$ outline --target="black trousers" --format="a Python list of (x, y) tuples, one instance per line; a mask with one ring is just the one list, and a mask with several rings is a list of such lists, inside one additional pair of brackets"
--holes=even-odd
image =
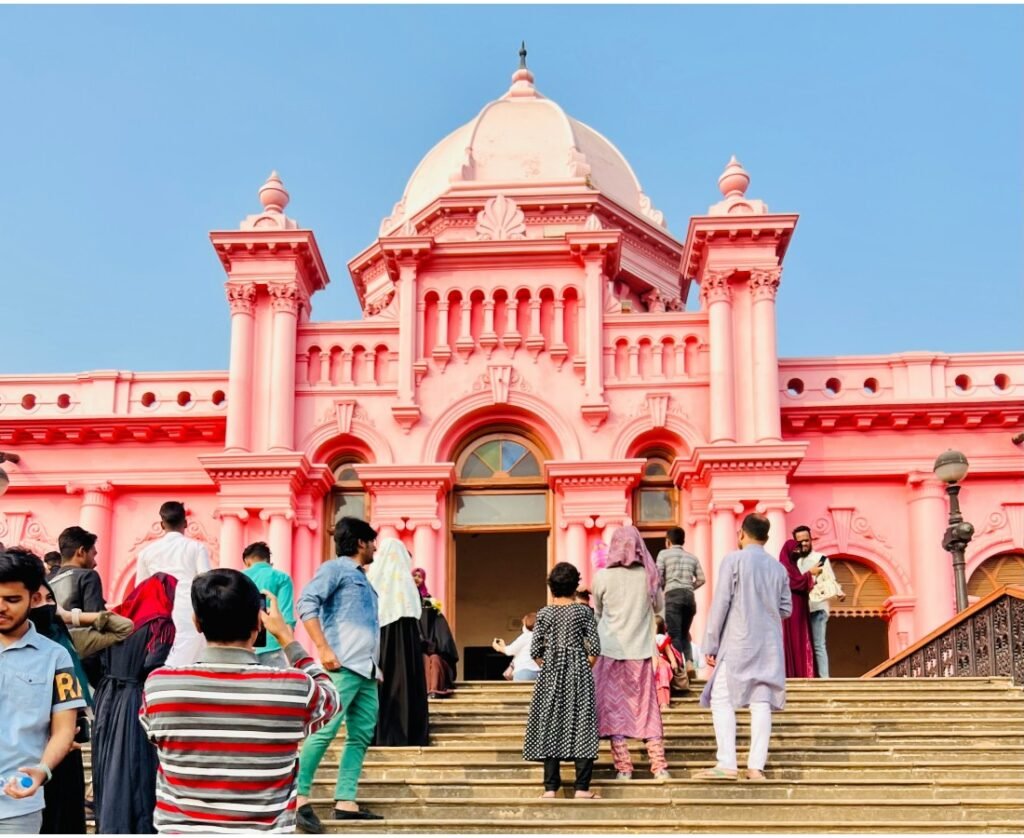
[(693, 655), (692, 646), (689, 640), (690, 629), (696, 612), (696, 605), (694, 592), (690, 589), (678, 588), (665, 593), (665, 621), (668, 632), (672, 639), (672, 644), (684, 657), (687, 662), (693, 664)]
[[(574, 761), (576, 776), (574, 787), (576, 791), (589, 791), (594, 763), (594, 759), (579, 759)], [(546, 791), (558, 791), (561, 787), (560, 760), (552, 758), (544, 759), (544, 786)]]

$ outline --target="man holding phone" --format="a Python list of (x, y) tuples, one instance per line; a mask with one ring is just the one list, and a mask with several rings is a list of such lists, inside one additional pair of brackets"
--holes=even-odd
[[(328, 723), (339, 712), (340, 700), (329, 676), (295, 639), (272, 594), (261, 592), (242, 572), (231, 569), (215, 569), (197, 576), (190, 587), (195, 625), (208, 644), (198, 663), (184, 668), (159, 667), (146, 681), (139, 720), (157, 751), (160, 764), (154, 824), (160, 833), (209, 832), (295, 831), (298, 743)], [(262, 627), (277, 640), (291, 666), (280, 671), (260, 666), (253, 646)]]
[[(254, 582), (259, 590), (268, 592), (275, 597), (284, 620), (290, 628), (294, 629), (296, 622), (293, 606), (293, 582), (287, 573), (271, 566), (271, 550), (265, 542), (255, 542), (246, 547), (242, 555), (245, 566), (244, 574)], [(263, 631), (257, 638), (254, 650), (258, 659), (261, 664), (278, 668), (289, 668), (289, 662), (277, 639)]]
[(830, 612), (829, 601), (837, 596), (840, 600), (846, 598), (834, 574), (830, 562), (826, 556), (813, 550), (811, 531), (806, 525), (802, 525), (793, 530), (793, 537), (800, 545), (801, 555), (797, 563), (800, 573), (813, 572), (814, 568), (818, 569), (816, 583), (809, 595), (809, 624), (817, 674), (819, 678), (829, 678), (829, 661), (826, 638), (828, 621)]

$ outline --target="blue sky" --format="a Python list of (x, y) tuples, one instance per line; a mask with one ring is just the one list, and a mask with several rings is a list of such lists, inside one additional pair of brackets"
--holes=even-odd
[(765, 199), (773, 210), (801, 213), (779, 296), (779, 346), (782, 356), (881, 353), (909, 350), (980, 351), (1024, 348), (1024, 88), (1024, 8), (936, 6), (426, 7), (0, 7), (0, 160), (3, 164), (0, 256), (4, 341), (0, 373), (227, 368), (229, 326), (221, 269), (207, 238), (209, 229), (231, 229), (257, 208), (256, 191), (272, 168), (279, 169), (293, 198), (288, 212), (315, 231), (333, 281), (313, 302), (316, 320), (348, 319), (358, 315), (345, 263), (372, 241), (419, 160), (433, 144), (507, 89), (520, 38), (526, 38), (539, 89), (617, 143), (677, 236), (718, 197), (716, 178), (733, 152), (753, 176), (748, 196)]

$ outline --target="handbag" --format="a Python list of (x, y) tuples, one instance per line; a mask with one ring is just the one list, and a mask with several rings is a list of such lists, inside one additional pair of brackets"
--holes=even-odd
[(670, 688), (671, 692), (678, 693), (684, 693), (689, 691), (689, 677), (686, 667), (680, 667), (673, 672)]

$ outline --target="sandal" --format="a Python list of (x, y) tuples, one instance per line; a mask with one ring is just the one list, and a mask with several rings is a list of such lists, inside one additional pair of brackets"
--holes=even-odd
[(540, 796), (542, 800), (543, 799), (553, 799), (557, 797), (557, 791), (546, 791)]
[(738, 771), (731, 772), (716, 766), (716, 767), (701, 770), (691, 775), (691, 779), (704, 780), (723, 780), (734, 781), (738, 779)]
[(765, 782), (767, 779), (763, 771), (752, 769), (747, 769), (744, 776), (744, 780), (752, 782)]
[(598, 800), (602, 799), (599, 793), (592, 791), (583, 791), (577, 790), (574, 795), (574, 799), (591, 800)]

